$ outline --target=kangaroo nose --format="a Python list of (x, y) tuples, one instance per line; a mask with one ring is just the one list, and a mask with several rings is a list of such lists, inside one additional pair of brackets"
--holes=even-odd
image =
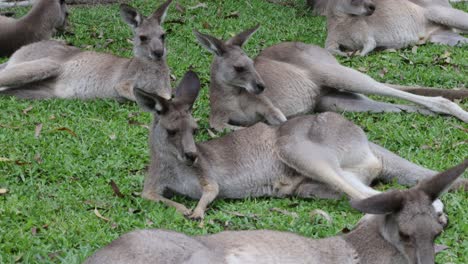
[(161, 59), (163, 57), (164, 53), (164, 51), (162, 50), (156, 50), (152, 52), (152, 55), (157, 59)]
[(371, 14), (376, 10), (376, 6), (373, 4), (371, 4), (367, 6), (367, 10), (368, 9), (370, 14)]
[(264, 91), (265, 89), (265, 87), (263, 83), (257, 83), (257, 89), (258, 89), (260, 93)]
[(185, 153), (185, 158), (189, 161), (193, 163), (197, 158), (197, 153), (193, 152), (189, 152)]

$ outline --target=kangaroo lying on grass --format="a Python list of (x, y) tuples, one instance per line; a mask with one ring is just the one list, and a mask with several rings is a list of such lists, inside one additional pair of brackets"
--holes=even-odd
[[(175, 99), (167, 100), (138, 88), (134, 90), (137, 101), (143, 109), (154, 113), (154, 122), (151, 129), (150, 141), (151, 165), (144, 184), (143, 197), (154, 201), (161, 202), (194, 219), (202, 218), (207, 207), (216, 197), (237, 199), (264, 196), (277, 197), (294, 196), (305, 197), (338, 198), (344, 193), (355, 199), (364, 199), (379, 192), (367, 186), (375, 180), (391, 181), (396, 178), (399, 183), (406, 185), (415, 185), (418, 181), (433, 176), (436, 172), (416, 165), (369, 141), (361, 128), (335, 113), (327, 113), (299, 117), (290, 120), (279, 126), (274, 127), (259, 123), (253, 126), (207, 142), (195, 143), (194, 134), (198, 126), (191, 114), (192, 107), (198, 95), (200, 82), (196, 74), (188, 71), (177, 89)], [(193, 212), (183, 205), (165, 198), (175, 193), (201, 200)], [(468, 187), (467, 180), (460, 180), (456, 186)]]
[(0, 16), (0, 57), (9, 56), (21, 47), (28, 44), (51, 38), (57, 29), (61, 30), (65, 27), (68, 13), (64, 0), (37, 0), (31, 10), (23, 17), (19, 19), (4, 16)]
[(468, 39), (460, 35), (453, 30), (468, 31), (468, 13), (451, 7), (448, 1), (444, 0), (352, 0), (317, 0), (308, 2), (317, 9), (317, 12), (327, 16), (328, 37), (325, 44), (327, 49), (334, 54), (347, 56), (346, 51), (357, 52), (363, 57), (376, 48), (386, 49), (391, 48), (397, 49), (412, 45), (430, 42), (453, 46), (468, 43)]
[(58, 98), (78, 98), (82, 99), (103, 98), (114, 98), (120, 100), (135, 100), (133, 93), (134, 87), (138, 87), (150, 92), (156, 93), (163, 98), (171, 98), (170, 71), (166, 63), (165, 48), (165, 33), (161, 26), (168, 8), (172, 0), (169, 0), (160, 6), (151, 17), (146, 18), (133, 8), (127, 5), (121, 5), (120, 11), (123, 19), (134, 29), (134, 57), (130, 59), (117, 57), (109, 54), (89, 51), (83, 51), (56, 41), (44, 41), (26, 46), (17, 51), (4, 66), (0, 66), (0, 95), (12, 95), (22, 98), (35, 99)]
[[(211, 69), (210, 101), (211, 105), (210, 125), (217, 130), (235, 126), (249, 126), (263, 120), (275, 125), (285, 122), (286, 118), (308, 113), (312, 111), (392, 112), (420, 112), (425, 114), (440, 113), (452, 115), (468, 123), (468, 114), (456, 104), (443, 98), (421, 96), (402, 91), (401, 89), (424, 94), (428, 92), (453, 97), (468, 97), (468, 90), (457, 90), (429, 89), (383, 84), (360, 72), (340, 65), (330, 53), (319, 47), (298, 42), (285, 42), (270, 47), (261, 52), (253, 61), (242, 51), (242, 46), (258, 28), (258, 26), (241, 33), (227, 41), (223, 41), (211, 36), (195, 31), (195, 35), (202, 46), (215, 54)], [(390, 104), (374, 101), (360, 94), (372, 94), (393, 97), (407, 100), (426, 107)]]
[(352, 207), (364, 213), (373, 214), (363, 217), (357, 227), (347, 234), (318, 240), (311, 239), (291, 233), (265, 230), (257, 231), (227, 231), (212, 235), (191, 237), (180, 233), (162, 230), (139, 230), (124, 235), (90, 257), (84, 264), (130, 263), (187, 264), (218, 264), (222, 263), (229, 264), (239, 263), (248, 264), (282, 264), (287, 263), (301, 264), (347, 264), (368, 263), (391, 264), (433, 264), (435, 255), (434, 240), (446, 227), (439, 223), (436, 213), (431, 204), (468, 167), (468, 160), (463, 163), (417, 185), (417, 186), (405, 191), (390, 191), (362, 200), (351, 201)]

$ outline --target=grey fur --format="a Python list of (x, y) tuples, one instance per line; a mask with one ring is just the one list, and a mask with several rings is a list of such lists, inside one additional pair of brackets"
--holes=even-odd
[[(254, 61), (245, 54), (241, 47), (199, 32), (195, 32), (196, 37), (204, 47), (215, 54), (211, 68), (210, 100), (211, 106), (210, 125), (217, 130), (239, 126), (249, 126), (264, 120), (273, 125), (281, 124), (288, 118), (308, 113), (312, 111), (333, 111), (340, 112), (344, 111), (367, 112), (419, 112), (425, 114), (439, 113), (452, 115), (468, 123), (468, 113), (454, 103), (444, 98), (422, 96), (409, 93), (403, 90), (424, 93), (433, 91), (437, 94), (442, 95), (453, 94), (467, 97), (468, 93), (466, 89), (462, 92), (438, 89), (411, 87), (383, 84), (360, 72), (343, 66), (327, 51), (319, 47), (298, 42), (285, 42), (270, 47), (261, 52)], [(403, 99), (419, 104), (420, 106), (395, 105), (373, 101), (361, 94), (372, 94)], [(217, 54), (222, 51), (221, 55)]]
[[(413, 185), (423, 179), (433, 176), (436, 172), (411, 163), (383, 148), (369, 142), (364, 133), (360, 128), (338, 114), (330, 113), (297, 117), (275, 127), (259, 123), (255, 125), (206, 142), (195, 143), (193, 133), (198, 127), (191, 113), (192, 103), (197, 94), (193, 92), (199, 82), (193, 73), (188, 73), (177, 90), (191, 89), (191, 100), (177, 96), (171, 101), (147, 93), (135, 88), (137, 101), (142, 108), (155, 113), (150, 139), (151, 165), (144, 184), (143, 197), (154, 201), (161, 202), (194, 219), (203, 218), (207, 206), (216, 198), (227, 198), (238, 199), (263, 196), (278, 197), (292, 196), (305, 197), (337, 198), (344, 194), (354, 198), (366, 198), (379, 192), (368, 186), (373, 181), (379, 179), (386, 181), (396, 180), (403, 184)], [(168, 199), (174, 192), (200, 201), (193, 212), (181, 204)]]
[(68, 11), (65, 3), (61, 0), (36, 0), (36, 2), (28, 13), (23, 17), (19, 19), (4, 16), (0, 16), (0, 57), (5, 56), (9, 56), (21, 47), (28, 44), (51, 38), (56, 30), (64, 29), (67, 22)]
[[(357, 52), (363, 57), (376, 48), (385, 49), (398, 49), (411, 45), (422, 44), (426, 42), (431, 42), (453, 46), (467, 44), (468, 39), (455, 32), (459, 30), (468, 31), (468, 13), (453, 8), (447, 0), (394, 0), (390, 1), (384, 0), (330, 0), (326, 3), (322, 0), (318, 0), (316, 12), (327, 16), (327, 22), (328, 34), (325, 46), (333, 54), (347, 56), (346, 51)], [(373, 10), (367, 9), (369, 5), (374, 6)]]
[(26, 46), (15, 52), (4, 69), (0, 71), (0, 95), (12, 95), (22, 98), (35, 99), (58, 98), (77, 98), (81, 99), (112, 98), (119, 100), (135, 100), (133, 93), (134, 86), (152, 93), (156, 93), (165, 98), (171, 98), (170, 71), (167, 65), (164, 38), (165, 33), (161, 25), (163, 19), (171, 0), (162, 4), (150, 17), (146, 18), (135, 9), (127, 5), (121, 5), (122, 18), (134, 29), (134, 57), (130, 59), (117, 57), (110, 54), (87, 51), (82, 51), (75, 47), (69, 46), (57, 41), (43, 41)]
[[(417, 186), (405, 191), (391, 191), (362, 200), (352, 202), (352, 206), (364, 213), (375, 213), (375, 215), (367, 215), (363, 217), (356, 228), (347, 234), (316, 240), (311, 239), (290, 233), (264, 230), (258, 231), (227, 231), (212, 235), (190, 237), (180, 233), (162, 230), (139, 230), (124, 235), (91, 256), (84, 264), (118, 264), (123, 263), (146, 264), (199, 264), (203, 263), (212, 264), (327, 264), (434, 264), (434, 240), (443, 230), (444, 226), (440, 224), (436, 213), (431, 205), (433, 199), (422, 186)], [(468, 162), (465, 163), (436, 176), (424, 183), (425, 187), (431, 189), (446, 189), (466, 169)], [(440, 185), (440, 181), (446, 184)]]

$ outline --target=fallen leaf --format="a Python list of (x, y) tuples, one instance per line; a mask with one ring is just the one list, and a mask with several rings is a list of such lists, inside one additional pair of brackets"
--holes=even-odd
[(31, 229), (31, 233), (34, 237), (36, 235), (38, 230), (37, 227), (32, 227)]
[(8, 158), (0, 157), (0, 162), (9, 162), (14, 161)]
[(42, 164), (43, 162), (43, 160), (40, 154), (41, 153), (36, 153), (34, 157), (34, 159), (38, 164)]
[(49, 118), (49, 120), (53, 120), (57, 118), (56, 117), (55, 115), (51, 115)]
[(204, 3), (198, 3), (197, 5), (190, 7), (189, 7), (186, 9), (193, 10), (200, 8), (207, 8), (207, 5)]
[(63, 253), (63, 251), (58, 251), (54, 252), (48, 253), (49, 258), (52, 260), (56, 259), (59, 255)]
[(379, 75), (382, 79), (388, 72), (388, 69), (387, 68), (383, 68), (379, 73)]
[(395, 53), (398, 51), (396, 49), (390, 48), (392, 49), (387, 49), (384, 51), (391, 53)]
[(212, 138), (216, 138), (217, 137), (215, 133), (210, 129), (208, 127), (207, 131), (210, 137)]
[(70, 129), (66, 127), (60, 127), (53, 130), (58, 131), (64, 131), (75, 137), (77, 137), (76, 133)]
[(35, 128), (35, 138), (39, 138), (43, 125), (42, 123), (38, 123)]
[(0, 127), (4, 128), (13, 129), (19, 129), (22, 127), (17, 127), (6, 125), (0, 124)]
[(9, 192), (8, 189), (4, 188), (0, 188), (0, 195), (3, 195), (8, 193)]
[[(465, 132), (468, 132), (468, 128), (465, 128), (461, 126), (457, 125), (453, 125), (454, 127), (461, 130)], [(1, 157), (0, 159), (1, 161)]]
[(111, 140), (115, 140), (117, 137), (114, 132), (113, 134), (109, 135), (109, 137)]
[(413, 54), (417, 54), (418, 46), (413, 46), (412, 51)]
[(97, 208), (94, 209), (94, 214), (99, 218), (107, 222), (111, 221), (107, 218), (101, 215)]
[(226, 211), (223, 210), (223, 212), (229, 214), (239, 217), (245, 217), (249, 218), (258, 219), (259, 217), (258, 215), (254, 214), (243, 214), (238, 212)]
[(132, 112), (128, 114), (128, 118), (132, 119), (131, 118), (141, 115), (140, 114), (140, 112)]
[(369, 72), (368, 71), (368, 68), (364, 67), (360, 67), (359, 66), (358, 71), (365, 73)]
[(177, 11), (181, 13), (185, 13), (185, 9), (180, 3), (176, 3), (175, 7)]
[(27, 113), (33, 109), (33, 106), (31, 105), (29, 106), (22, 111), (24, 115), (25, 114), (26, 115), (27, 114), (29, 114)]
[(119, 188), (115, 182), (113, 181), (115, 180), (111, 180), (110, 183), (109, 183), (114, 192), (115, 195), (121, 198), (124, 198), (124, 196), (121, 192)]
[(332, 219), (329, 214), (324, 211), (319, 209), (316, 209), (312, 211), (309, 214), (312, 221), (314, 217), (318, 215), (322, 216), (324, 218), (330, 223), (334, 222), (332, 220)]
[(278, 208), (271, 208), (270, 211), (280, 213), (285, 215), (292, 216), (293, 218), (297, 218), (300, 216), (295, 212), (289, 212), (289, 211)]
[(18, 160), (17, 161), (16, 159), (15, 164), (21, 166), (28, 165), (32, 164), (30, 162), (26, 162)]
[(146, 219), (146, 224), (147, 226), (151, 226), (155, 223), (149, 219)]
[(211, 25), (207, 22), (206, 21), (202, 23), (204, 24), (202, 25), (204, 29), (210, 29), (211, 27)]
[(234, 18), (239, 18), (240, 15), (238, 11), (234, 11), (236, 12), (233, 12), (229, 14), (224, 17), (225, 19)]

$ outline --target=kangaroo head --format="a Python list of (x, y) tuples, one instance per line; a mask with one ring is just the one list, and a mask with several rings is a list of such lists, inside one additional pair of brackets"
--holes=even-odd
[(369, 16), (373, 14), (376, 8), (376, 5), (374, 4), (374, 0), (336, 0), (335, 7), (334, 6), (335, 11), (336, 11), (347, 14), (353, 16)]
[(69, 13), (65, 0), (44, 0), (42, 1), (36, 1), (35, 7), (39, 11), (44, 13), (48, 15), (48, 19), (52, 24), (53, 29), (61, 31), (65, 29), (67, 25), (67, 21)]
[(166, 34), (162, 26), (169, 6), (172, 0), (169, 0), (164, 3), (149, 17), (145, 17), (139, 12), (131, 6), (124, 4), (120, 5), (120, 12), (124, 21), (132, 27), (134, 34), (134, 53), (136, 57), (152, 60), (160, 61), (165, 55), (165, 38)]
[(227, 89), (232, 89), (236, 90), (240, 89), (244, 89), (249, 92), (255, 94), (259, 94), (263, 92), (265, 88), (264, 82), (256, 70), (253, 61), (241, 48), (258, 29), (259, 25), (257, 26), (240, 33), (227, 41), (221, 40), (209, 35), (200, 33), (194, 29), (194, 33), (200, 44), (215, 55), (215, 60), (214, 64), (216, 69), (212, 74), (214, 79)]
[(359, 211), (370, 214), (380, 214), (385, 215), (383, 219), (383, 225), (380, 226), (380, 231), (383, 237), (390, 243), (403, 255), (407, 258), (408, 263), (417, 264), (429, 264), (434, 263), (435, 254), (434, 249), (434, 240), (443, 230), (444, 226), (439, 222), (439, 218), (432, 204), (464, 171), (468, 166), (468, 159), (461, 164), (437, 175), (430, 179), (420, 182), (417, 186), (405, 191), (392, 191), (381, 194), (359, 201), (352, 201), (351, 205)]
[(168, 100), (157, 95), (149, 93), (139, 88), (134, 88), (134, 93), (138, 103), (144, 110), (155, 113), (155, 125), (152, 132), (153, 141), (161, 142), (167, 152), (163, 153), (166, 155), (172, 155), (189, 166), (194, 164), (198, 156), (197, 149), (194, 138), (196, 132), (198, 127), (196, 122), (191, 113), (193, 105), (198, 95), (200, 88), (200, 81), (196, 73), (192, 71), (188, 71), (180, 83), (176, 91), (175, 98)]

